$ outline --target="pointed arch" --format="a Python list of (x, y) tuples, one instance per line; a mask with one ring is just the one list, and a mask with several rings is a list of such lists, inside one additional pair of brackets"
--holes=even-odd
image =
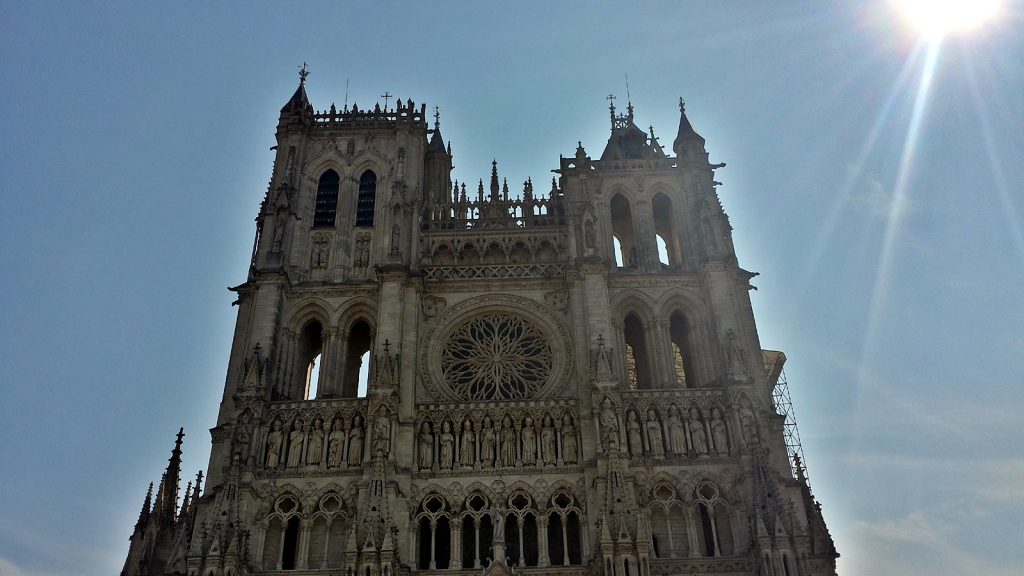
[(651, 204), (653, 215), (654, 231), (660, 242), (659, 248), (663, 246), (665, 253), (661, 254), (659, 250), (659, 256), (663, 265), (670, 266), (677, 266), (681, 264), (681, 257), (678, 236), (678, 232), (676, 228), (672, 202), (666, 194), (659, 192), (654, 195)]
[(609, 203), (610, 217), (613, 240), (619, 243), (619, 251), (615, 259), (619, 267), (634, 268), (639, 265), (638, 248), (634, 230), (630, 201), (621, 193), (616, 192), (612, 197)]
[(319, 176), (317, 191), (315, 199), (313, 224), (313, 228), (335, 228), (336, 214), (341, 180), (339, 175), (334, 169), (328, 169)]
[(355, 227), (373, 227), (375, 210), (377, 187), (377, 175), (372, 169), (367, 169), (360, 175), (357, 199)]

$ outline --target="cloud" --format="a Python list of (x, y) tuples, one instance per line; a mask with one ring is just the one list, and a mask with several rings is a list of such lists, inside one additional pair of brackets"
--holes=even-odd
[(29, 576), (29, 574), (10, 561), (0, 556), (0, 576)]

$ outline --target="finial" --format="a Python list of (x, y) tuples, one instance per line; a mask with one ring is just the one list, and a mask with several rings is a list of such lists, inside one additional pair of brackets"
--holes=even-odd
[(180, 450), (181, 445), (183, 440), (184, 433), (183, 431), (183, 427), (180, 427), (178, 432), (176, 436), (176, 443), (175, 450)]
[(609, 102), (609, 107), (611, 120), (614, 128), (615, 115), (615, 111), (614, 100), (617, 98), (613, 94), (609, 94), (606, 98)]
[(435, 111), (434, 115), (435, 123), (435, 131), (440, 129), (439, 128), (439, 119), (440, 117), (439, 106), (435, 106)]
[(679, 97), (679, 106), (680, 112), (685, 112), (685, 102), (683, 97)]
[(306, 79), (310, 73), (307, 66), (306, 62), (304, 62), (299, 73), (300, 79), (300, 85), (304, 87), (306, 83)]
[(387, 111), (388, 103), (389, 99), (393, 97), (393, 96), (390, 92), (386, 91), (384, 91), (386, 92), (380, 96), (385, 99), (385, 103), (384, 108), (385, 112)]

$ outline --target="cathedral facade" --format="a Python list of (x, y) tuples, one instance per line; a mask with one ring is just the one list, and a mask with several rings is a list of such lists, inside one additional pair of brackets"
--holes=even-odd
[(572, 156), (561, 158), (549, 187), (528, 180), (513, 194), (493, 163), (488, 181), (452, 182), (452, 148), (443, 141), (437, 117), (409, 100), (374, 107), (314, 110), (305, 91), (305, 73), (297, 90), (280, 112), (274, 170), (259, 215), (248, 280), (236, 288), (238, 317), (207, 477), (200, 475), (179, 500), (181, 432), (155, 495), (150, 489), (135, 529), (122, 575), (232, 576), (287, 573), (383, 576), (417, 573), (636, 576), (691, 574), (802, 576), (835, 575), (836, 550), (798, 462), (791, 462), (773, 393), (785, 356), (760, 347), (748, 293), (753, 274), (739, 267), (713, 175), (716, 169), (681, 105), (678, 132), (668, 155), (655, 136), (636, 127), (631, 103), (623, 115), (610, 105), (610, 136), (599, 159), (592, 159), (580, 143)]

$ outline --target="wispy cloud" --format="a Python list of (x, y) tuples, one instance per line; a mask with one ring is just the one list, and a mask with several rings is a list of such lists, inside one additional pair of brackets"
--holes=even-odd
[(29, 574), (11, 561), (0, 556), (0, 575), (5, 576), (29, 576)]

